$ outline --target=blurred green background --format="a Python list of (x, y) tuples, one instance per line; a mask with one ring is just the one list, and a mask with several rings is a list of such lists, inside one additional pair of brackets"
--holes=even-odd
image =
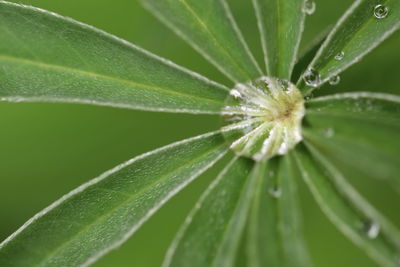
[[(181, 139), (216, 129), (219, 124), (219, 117), (213, 116), (151, 113), (102, 107), (67, 104), (42, 104), (0, 103), (0, 169), (0, 240), (4, 239), (37, 212), (75, 187), (126, 160), (142, 153)], [(229, 82), (201, 57), (148, 13), (134, 0), (34, 0), (28, 1), (15, 1), (47, 9), (95, 26), (123, 38), (210, 78), (231, 86)], [(164, 253), (180, 224), (202, 191), (218, 172), (218, 166), (197, 180), (166, 205), (125, 244), (99, 261), (95, 266), (123, 266), (146, 267), (160, 266)], [(366, 257), (364, 253), (344, 238), (323, 215), (313, 201), (304, 185), (300, 183), (306, 235), (315, 267), (332, 267), (377, 266)], [(400, 34), (396, 33), (360, 63), (348, 70), (342, 77), (342, 81), (337, 87), (325, 86), (317, 94), (324, 94), (336, 91), (366, 90), (400, 93), (399, 61)], [(398, 226), (400, 226), (399, 199), (387, 185), (359, 176), (351, 180), (365, 197), (369, 200)], [(319, 0), (315, 14), (307, 18), (306, 28), (302, 45), (302, 50), (326, 27), (333, 24), (353, 1), (347, 0), (325, 1)], [(262, 59), (253, 11), (249, 0), (229, 0), (238, 22), (257, 58)]]

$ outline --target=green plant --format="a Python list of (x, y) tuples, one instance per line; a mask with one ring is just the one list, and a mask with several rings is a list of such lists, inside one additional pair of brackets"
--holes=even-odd
[[(296, 66), (309, 66), (295, 88), (288, 81), (294, 66), (305, 14), (313, 9), (313, 2), (254, 0), (266, 57), (266, 75), (280, 79), (258, 79), (265, 75), (252, 57), (232, 18), (224, 1), (164, 1), (148, 0), (142, 2), (237, 84), (229, 96), (226, 87), (207, 80), (95, 29), (43, 11), (4, 2), (0, 3), (0, 22), (3, 30), (0, 45), (1, 74), (0, 97), (6, 101), (41, 101), (86, 103), (158, 111), (217, 114), (221, 113), (228, 124), (219, 131), (177, 143), (133, 159), (72, 192), (36, 216), (0, 246), (0, 264), (6, 266), (29, 266), (33, 265), (70, 266), (89, 264), (125, 240), (170, 197), (227, 153), (231, 144), (243, 135), (241, 126), (246, 125), (246, 130), (259, 129), (246, 142), (236, 142), (232, 149), (243, 157), (235, 156), (201, 199), (182, 229), (167, 256), (166, 266), (230, 266), (234, 264), (239, 246), (247, 251), (246, 260), (249, 266), (310, 266), (300, 232), (301, 220), (297, 205), (295, 177), (302, 175), (323, 210), (339, 229), (383, 266), (399, 266), (399, 232), (359, 196), (343, 178), (338, 167), (362, 169), (376, 177), (386, 179), (398, 188), (398, 164), (399, 96), (371, 93), (351, 93), (312, 98), (310, 93), (325, 82), (335, 83), (339, 74), (400, 26), (399, 1), (356, 1), (326, 39), (312, 62), (308, 64), (306, 56)], [(304, 114), (304, 103), (296, 88), (305, 96), (306, 115), (299, 135), (298, 126)], [(268, 112), (285, 114), (289, 109), (288, 120), (278, 120)], [(269, 137), (273, 142), (263, 153), (262, 144)], [(271, 110), (259, 106), (267, 103), (274, 106)], [(263, 94), (255, 93), (253, 86), (261, 88)], [(302, 139), (302, 143), (293, 148)]]

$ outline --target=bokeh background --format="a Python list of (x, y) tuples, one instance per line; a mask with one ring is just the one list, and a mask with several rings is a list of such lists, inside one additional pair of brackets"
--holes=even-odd
[[(220, 118), (213, 116), (152, 113), (119, 109), (71, 104), (0, 103), (0, 239), (3, 240), (33, 215), (72, 189), (118, 164), (142, 153), (173, 142), (218, 128)], [(32, 5), (50, 10), (95, 26), (125, 39), (210, 78), (228, 85), (233, 85), (193, 50), (142, 8), (136, 0), (29, 0), (16, 2)], [(160, 265), (168, 245), (184, 218), (208, 183), (214, 178), (220, 166), (215, 168), (199, 178), (165, 206), (153, 217), (123, 246), (107, 255), (94, 265), (99, 267), (114, 266), (155, 267)], [(368, 267), (377, 266), (359, 249), (351, 244), (324, 216), (313, 201), (304, 185), (300, 181), (300, 191), (304, 217), (304, 229), (315, 267), (350, 267), (359, 266)], [(338, 86), (325, 86), (317, 94), (324, 94), (335, 91), (350, 91), (359, 90), (380, 91), (400, 93), (400, 34), (396, 33), (361, 62), (347, 70)], [(356, 174), (350, 181), (369, 200), (398, 226), (400, 226), (399, 197), (385, 184)], [(316, 36), (329, 26), (333, 25), (350, 4), (351, 0), (317, 1), (317, 12), (308, 17), (301, 49), (306, 49)], [(262, 58), (255, 19), (250, 0), (228, 0), (243, 32), (260, 63)]]

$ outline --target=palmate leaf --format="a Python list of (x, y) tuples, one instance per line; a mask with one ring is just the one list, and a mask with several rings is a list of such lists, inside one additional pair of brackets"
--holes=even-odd
[(84, 103), (145, 110), (196, 113), (219, 113), (227, 93), (225, 87), (175, 65), (168, 61), (157, 57), (127, 42), (92, 27), (46, 11), (31, 7), (0, 1), (0, 101), (35, 101)]
[(356, 92), (333, 95), (309, 100), (307, 106), (307, 125), (303, 130), (306, 139), (325, 155), (338, 164), (359, 170), (364, 176), (387, 180), (400, 192), (400, 183), (399, 172), (400, 160), (399, 156), (400, 146), (399, 138), (400, 128), (400, 97), (386, 94)]
[(268, 76), (281, 78), (290, 80), (293, 69), (304, 26), (305, 15), (304, 8), (304, 0), (252, 0), (257, 18), (265, 61)]
[(206, 170), (225, 154), (228, 149), (220, 132), (215, 132), (178, 142), (135, 158), (109, 171), (74, 190), (32, 218), (14, 234), (0, 244), (0, 266), (85, 266), (95, 261), (110, 250), (120, 245), (169, 199), (187, 184)]
[(315, 199), (323, 211), (332, 222), (351, 240), (357, 245), (364, 249), (367, 254), (376, 261), (383, 266), (394, 267), (399, 265), (400, 241), (400, 232), (360, 196), (346, 181), (339, 171), (320, 153), (310, 144), (306, 141), (307, 147), (302, 147), (296, 149), (295, 156), (303, 177)]
[[(333, 29), (324, 43), (316, 56), (308, 68), (316, 71), (319, 75), (317, 86), (321, 85), (350, 66), (358, 61), (400, 27), (400, 1), (396, 0), (356, 0), (352, 6), (351, 6)], [(303, 91), (304, 94), (308, 94), (315, 89), (307, 85), (302, 78), (298, 83), (299, 88)]]
[(276, 158), (263, 165), (262, 169), (259, 171), (260, 177), (254, 197), (248, 221), (248, 226), (246, 243), (247, 253), (247, 267), (281, 266), (282, 267), (309, 267), (311, 265), (302, 234), (301, 218), (295, 178), (297, 174), (290, 156), (284, 156), (286, 157)]
[(223, 73), (234, 82), (245, 82), (260, 77), (262, 73), (243, 38), (237, 25), (225, 0), (140, 0), (146, 8), (150, 10), (155, 16), (167, 25), (205, 57), (208, 61), (212, 63)]

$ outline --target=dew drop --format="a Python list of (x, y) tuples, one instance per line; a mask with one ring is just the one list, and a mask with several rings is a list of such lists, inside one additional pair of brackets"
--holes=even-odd
[(376, 223), (370, 222), (365, 222), (363, 228), (364, 231), (368, 238), (373, 239), (374, 239), (379, 235), (380, 229), (380, 225)]
[(307, 15), (311, 15), (315, 12), (316, 8), (316, 3), (312, 0), (305, 0), (304, 4), (303, 5), (303, 12), (307, 14)]
[(282, 79), (277, 79), (278, 82), (281, 88), (285, 91), (289, 91), (290, 86), (290, 82), (288, 80)]
[(332, 138), (334, 136), (335, 132), (333, 128), (329, 128), (325, 129), (323, 133), (326, 138)]
[(223, 119), (223, 135), (231, 145), (230, 148), (238, 155), (252, 158), (257, 161), (270, 158), (276, 155), (282, 155), (286, 153), (302, 140), (301, 129), (301, 122), (305, 112), (304, 103), (304, 99), (300, 91), (289, 81), (276, 78), (263, 76), (253, 81), (245, 83), (236, 84), (225, 101), (225, 106), (222, 113)]
[(271, 196), (275, 198), (279, 198), (282, 194), (282, 192), (281, 188), (277, 187), (278, 186), (274, 186), (270, 188), (269, 189), (268, 191)]
[(304, 73), (303, 78), (305, 82), (308, 86), (315, 87), (317, 87), (320, 83), (320, 77), (319, 73), (315, 70), (314, 69), (310, 69)]
[(329, 84), (331, 85), (335, 85), (339, 84), (339, 83), (341, 79), (339, 75), (334, 75), (336, 76), (332, 76), (329, 80)]
[(342, 60), (345, 54), (343, 51), (340, 52), (333, 58), (338, 61)]
[(235, 98), (240, 98), (242, 97), (241, 93), (237, 90), (236, 89), (232, 89), (230, 92), (230, 95), (234, 97)]
[(378, 19), (381, 19), (386, 18), (389, 12), (389, 9), (383, 5), (379, 5), (381, 4), (375, 6), (373, 12), (374, 16)]

